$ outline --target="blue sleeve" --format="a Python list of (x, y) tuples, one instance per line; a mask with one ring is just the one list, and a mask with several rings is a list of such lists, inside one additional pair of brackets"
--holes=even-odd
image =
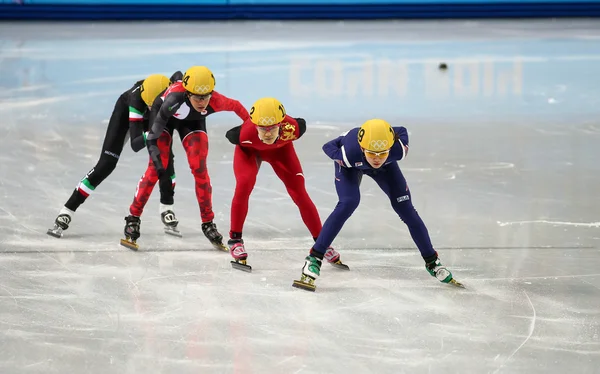
[(402, 144), (403, 145), (407, 147), (409, 146), (409, 140), (408, 133), (406, 128), (402, 126), (398, 127), (394, 127), (394, 130), (398, 139)]
[(343, 136), (339, 136), (339, 137), (324, 144), (322, 148), (325, 154), (330, 158), (335, 161), (339, 161), (343, 162), (343, 158), (341, 149)]

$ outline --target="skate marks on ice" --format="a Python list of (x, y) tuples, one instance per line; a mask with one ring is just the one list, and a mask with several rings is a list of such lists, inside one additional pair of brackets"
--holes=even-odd
[[(507, 277), (497, 273), (505, 271), (501, 266), (496, 269), (488, 264), (478, 264), (479, 258), (469, 261), (469, 256), (453, 255), (453, 262), (447, 256), (444, 262), (458, 278), (468, 284), (468, 290), (449, 289), (422, 274), (424, 270), (420, 266), (406, 265), (407, 259), (392, 255), (377, 256), (378, 261), (367, 266), (351, 254), (345, 258), (352, 266), (356, 279), (348, 279), (342, 284), (329, 273), (320, 279), (317, 293), (342, 292), (350, 288), (363, 291), (371, 295), (377, 293), (373, 289), (385, 288), (390, 294), (389, 299), (408, 307), (411, 300), (422, 305), (420, 310), (414, 305), (414, 313), (426, 315), (432, 309), (434, 315), (419, 323), (420, 329), (414, 336), (437, 336), (440, 340), (438, 358), (449, 365), (450, 372), (486, 372), (503, 373), (557, 371), (568, 370), (568, 360), (584, 372), (593, 373), (600, 360), (599, 288), (592, 283), (600, 278), (600, 274), (591, 266), (578, 270), (575, 260), (571, 269), (557, 269), (543, 277), (534, 273), (548, 270), (543, 266), (529, 266), (523, 270), (535, 275)], [(471, 350), (474, 358), (460, 370), (461, 355)], [(412, 316), (405, 309), (397, 313), (412, 322), (421, 320), (423, 316)], [(394, 314), (395, 302), (388, 312)], [(379, 265), (394, 261), (397, 265)], [(569, 270), (573, 274), (559, 276)], [(409, 334), (409, 330), (402, 333), (403, 338)], [(338, 283), (332, 291), (331, 283)], [(512, 272), (516, 269), (505, 269)]]
[[(369, 251), (340, 248), (344, 262), (351, 266), (351, 271), (340, 271), (324, 264), (316, 293), (301, 292), (290, 287), (291, 280), (299, 275), (306, 249), (276, 250), (277, 243), (257, 242), (264, 249), (248, 248), (249, 258), (255, 266), (251, 274), (231, 269), (229, 254), (214, 252), (120, 252), (20, 253), (0, 254), (0, 268), (5, 276), (0, 295), (0, 325), (6, 326), (6, 350), (0, 351), (0, 360), (10, 373), (24, 358), (17, 348), (33, 335), (39, 343), (30, 348), (26, 362), (41, 362), (40, 369), (96, 368), (90, 372), (141, 372), (182, 373), (201, 372), (304, 372), (317, 365), (323, 373), (422, 373), (434, 371), (442, 362), (447, 373), (483, 372), (487, 373), (546, 372), (576, 367), (583, 373), (592, 373), (600, 348), (597, 337), (600, 305), (596, 283), (600, 277), (592, 272), (598, 263), (580, 263), (578, 255), (564, 262), (562, 250), (546, 250), (543, 262), (527, 262), (523, 268), (506, 267), (516, 250), (498, 251), (498, 256), (481, 256), (481, 251), (451, 251), (444, 256), (444, 264), (469, 285), (467, 290), (450, 287), (429, 276), (415, 251)], [(543, 279), (541, 275), (576, 275), (588, 275), (589, 285), (571, 277)], [(49, 364), (46, 358), (58, 355), (64, 359)], [(81, 353), (95, 352), (83, 361)]]
[(501, 227), (513, 225), (536, 224), (545, 224), (557, 226), (568, 226), (583, 227), (596, 228), (600, 227), (600, 222), (591, 222), (587, 223), (579, 222), (567, 222), (544, 220), (532, 220), (528, 221), (524, 221), (504, 222), (497, 221), (497, 224)]

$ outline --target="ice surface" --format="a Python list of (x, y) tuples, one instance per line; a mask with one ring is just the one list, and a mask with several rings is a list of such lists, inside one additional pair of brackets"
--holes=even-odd
[[(595, 21), (559, 21), (363, 22), (307, 23), (0, 23), (0, 128), (5, 139), (0, 156), (0, 373), (499, 373), (598, 373), (600, 369), (600, 198), (600, 121), (600, 25)], [(378, 116), (410, 129), (411, 151), (401, 167), (411, 187), (414, 203), (427, 225), (442, 260), (469, 289), (461, 290), (440, 284), (428, 275), (406, 229), (371, 179), (363, 180), (361, 205), (334, 243), (351, 270), (345, 273), (325, 265), (315, 294), (292, 289), (312, 240), (286, 190), (268, 166), (261, 168), (244, 231), (253, 274), (231, 270), (229, 254), (215, 251), (202, 235), (191, 175), (179, 140), (175, 140), (176, 210), (184, 238), (173, 238), (162, 233), (156, 190), (142, 219), (141, 251), (135, 253), (118, 245), (136, 183), (146, 167), (147, 154), (126, 148), (115, 171), (78, 210), (71, 227), (60, 240), (44, 234), (77, 183), (96, 162), (114, 102), (134, 81), (154, 72), (168, 74), (198, 64), (210, 66), (217, 76), (217, 90), (248, 105), (261, 96), (278, 96), (291, 115), (307, 118), (310, 130), (295, 144), (304, 168), (309, 191), (324, 220), (336, 203), (331, 164), (320, 150), (321, 144), (367, 119)], [(231, 164), (233, 148), (222, 135), (239, 121), (232, 114), (209, 116), (210, 153), (209, 164), (217, 226), (226, 234), (234, 181)], [(440, 61), (448, 62), (448, 72), (436, 70)]]

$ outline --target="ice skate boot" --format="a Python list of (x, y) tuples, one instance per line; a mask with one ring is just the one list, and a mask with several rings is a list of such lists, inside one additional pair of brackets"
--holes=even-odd
[(350, 270), (349, 267), (341, 262), (341, 257), (339, 253), (332, 247), (328, 247), (328, 248), (324, 256), (324, 259), (334, 267), (343, 270)]
[(316, 290), (316, 286), (314, 285), (314, 281), (319, 277), (322, 261), (316, 257), (312, 255), (308, 255), (305, 259), (305, 263), (302, 269), (302, 274), (300, 280), (294, 280), (293, 287), (302, 289), (313, 292)]
[(161, 220), (164, 225), (164, 232), (167, 234), (179, 237), (183, 237), (181, 233), (177, 227), (179, 223), (172, 209), (172, 205), (166, 205), (160, 204), (161, 212)]
[(124, 230), (125, 239), (120, 239), (120, 244), (132, 250), (138, 251), (139, 247), (136, 242), (140, 235), (140, 226), (141, 222), (140, 218), (132, 215), (128, 215), (130, 216), (125, 217), (126, 224)]
[(47, 234), (56, 238), (61, 238), (64, 230), (67, 230), (74, 214), (74, 212), (64, 206), (60, 211), (58, 216), (56, 217), (53, 228), (47, 230)]
[(440, 258), (436, 258), (435, 260), (431, 262), (426, 264), (426, 268), (430, 275), (438, 279), (440, 282), (450, 284), (458, 287), (465, 288), (464, 285), (454, 279), (451, 272), (447, 268), (441, 264)]
[(248, 272), (252, 271), (251, 265), (247, 265), (247, 258), (248, 256), (244, 246), (244, 243), (242, 239), (229, 239), (228, 244), (231, 255), (234, 259), (231, 263), (233, 268), (236, 269)]
[(217, 250), (229, 251), (228, 247), (225, 246), (222, 241), (223, 237), (218, 231), (216, 225), (212, 221), (208, 222), (202, 223), (202, 231), (206, 237)]

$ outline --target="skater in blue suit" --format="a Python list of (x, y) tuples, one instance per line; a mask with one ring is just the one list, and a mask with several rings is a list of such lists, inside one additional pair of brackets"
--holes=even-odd
[(394, 210), (407, 226), (411, 235), (425, 262), (427, 271), (441, 282), (461, 286), (459, 282), (455, 281), (450, 271), (442, 265), (432, 244), (426, 226), (413, 206), (409, 189), (397, 162), (405, 158), (408, 151), (408, 133), (405, 127), (393, 127), (383, 119), (373, 119), (366, 122), (359, 128), (355, 128), (324, 145), (323, 150), (335, 163), (335, 185), (339, 200), (334, 210), (325, 222), (318, 238), (305, 259), (301, 280), (293, 282), (294, 287), (315, 291), (314, 281), (320, 274), (321, 262), (326, 251), (340, 231), (347, 220), (359, 205), (360, 199), (360, 185), (363, 174), (371, 177), (388, 196)]

